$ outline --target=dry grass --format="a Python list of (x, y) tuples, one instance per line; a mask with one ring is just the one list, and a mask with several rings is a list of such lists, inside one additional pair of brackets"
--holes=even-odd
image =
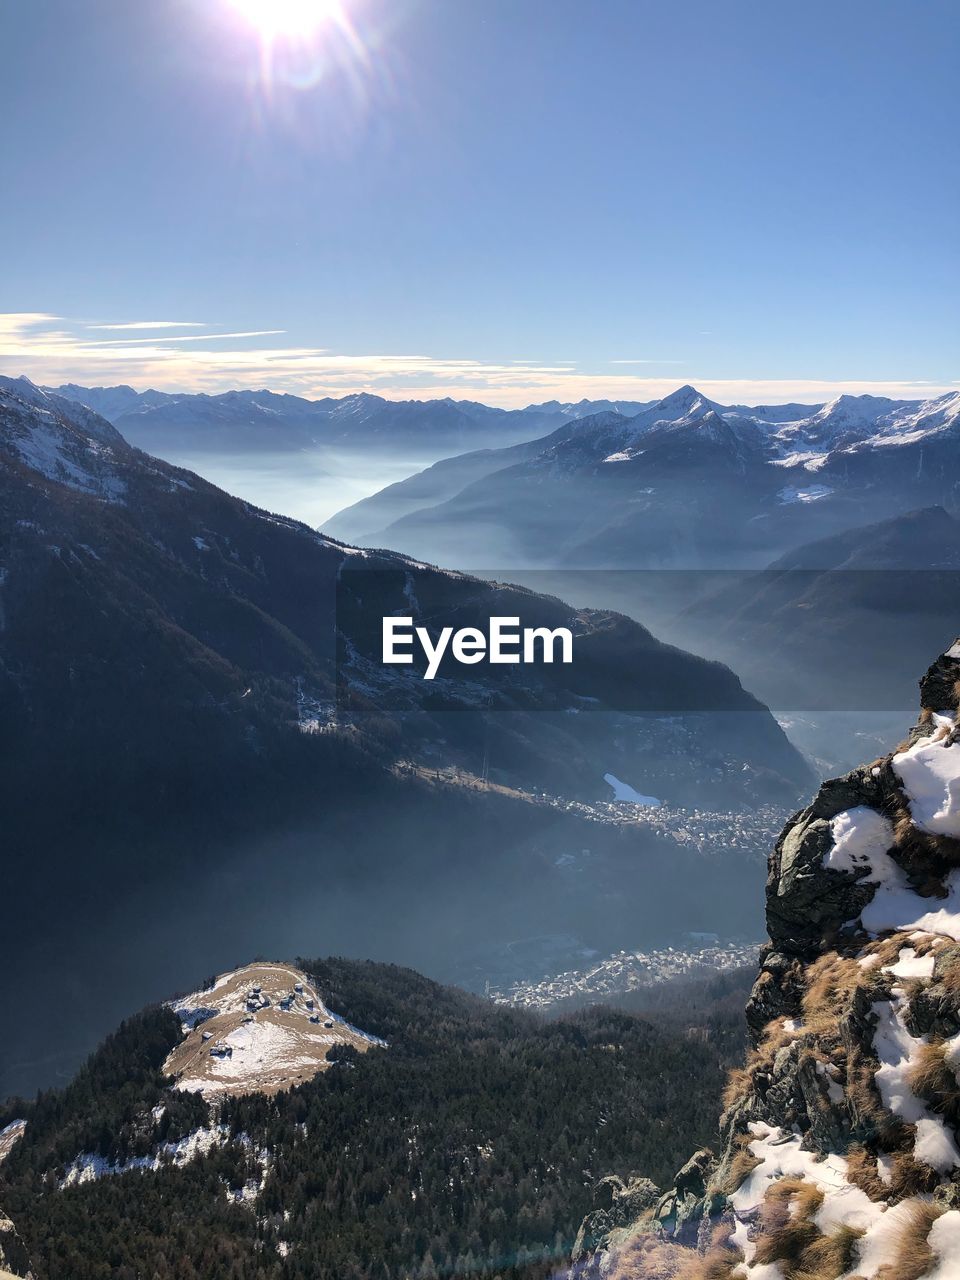
[(676, 1273), (676, 1280), (735, 1280), (735, 1272), (742, 1276), (743, 1272), (738, 1270), (743, 1260), (740, 1254), (723, 1248), (709, 1250), (706, 1255), (688, 1260), (685, 1266)]
[(731, 1280), (734, 1271), (743, 1260), (741, 1253), (731, 1248), (729, 1242), (731, 1228), (723, 1223), (714, 1228), (706, 1254), (701, 1255), (691, 1248), (679, 1245), (654, 1234), (639, 1236), (631, 1240), (613, 1255), (604, 1280)]
[(682, 1246), (670, 1243), (655, 1235), (638, 1236), (613, 1254), (606, 1275), (606, 1280), (675, 1280), (689, 1259), (690, 1251)]
[(894, 1260), (880, 1269), (877, 1274), (877, 1280), (919, 1280), (931, 1270), (937, 1260), (928, 1243), (927, 1237), (934, 1221), (946, 1210), (929, 1202), (918, 1201), (910, 1207), (909, 1216), (897, 1241)]
[(861, 1145), (852, 1145), (847, 1152), (847, 1176), (849, 1181), (863, 1191), (874, 1201), (881, 1202), (888, 1200), (891, 1188), (885, 1184), (879, 1175), (877, 1167), (877, 1157)]
[(869, 981), (872, 971), (863, 969), (854, 959), (831, 951), (816, 960), (807, 970), (805, 991), (802, 1000), (802, 1020), (805, 1032), (820, 1038), (839, 1039), (839, 1023), (849, 1005), (855, 991)]
[(912, 1154), (913, 1142), (913, 1132), (911, 1128), (904, 1127), (904, 1145), (902, 1149), (894, 1151), (890, 1154), (890, 1166), (891, 1182), (888, 1188), (888, 1196), (890, 1200), (897, 1201), (915, 1196), (928, 1195), (939, 1185), (940, 1176), (928, 1166), (915, 1160)]
[(887, 811), (893, 823), (896, 859), (915, 880), (914, 888), (922, 896), (943, 896), (942, 874), (948, 869), (960, 865), (960, 841), (952, 837), (922, 831), (914, 824), (905, 794), (898, 790), (895, 804)]
[(960, 1084), (956, 1075), (945, 1059), (945, 1044), (941, 1041), (923, 1045), (910, 1072), (909, 1079), (911, 1087), (917, 1095), (927, 1102), (933, 1111), (942, 1116), (955, 1130), (960, 1124)]
[(849, 1227), (841, 1227), (827, 1236), (813, 1221), (823, 1202), (823, 1192), (814, 1184), (800, 1179), (783, 1179), (768, 1191), (761, 1213), (761, 1231), (754, 1258), (754, 1263), (777, 1264), (786, 1280), (833, 1280), (852, 1269), (856, 1255), (856, 1243), (863, 1232)]
[(954, 996), (960, 1003), (960, 948), (947, 946), (941, 946), (938, 950), (938, 962), (939, 974), (937, 981), (949, 995)]
[(753, 1077), (751, 1071), (745, 1068), (735, 1068), (729, 1073), (722, 1097), (722, 1104), (725, 1111), (750, 1093), (753, 1087)]
[(738, 1148), (732, 1160), (727, 1174), (722, 1183), (716, 1184), (716, 1190), (721, 1194), (728, 1196), (733, 1193), (762, 1161), (748, 1150), (748, 1144), (753, 1140), (750, 1134), (740, 1134), (734, 1141)]

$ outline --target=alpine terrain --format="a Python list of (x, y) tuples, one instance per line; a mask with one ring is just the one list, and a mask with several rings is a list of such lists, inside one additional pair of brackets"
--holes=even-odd
[(756, 1280), (953, 1280), (960, 1255), (960, 755), (960, 641), (936, 661), (921, 682), (921, 716), (906, 740), (891, 753), (821, 787), (813, 803), (790, 820), (771, 856), (767, 886), (768, 942), (747, 1009), (751, 1046), (745, 1067), (732, 1073), (727, 1089), (718, 1152), (699, 1150), (663, 1194), (645, 1182), (611, 1181), (580, 1233), (578, 1270), (609, 1277)]

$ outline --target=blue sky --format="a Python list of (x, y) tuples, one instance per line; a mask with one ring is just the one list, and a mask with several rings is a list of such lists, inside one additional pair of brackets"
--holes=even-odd
[[(0, 95), (4, 191), (0, 209), (0, 364), (36, 378), (212, 390), (248, 384), (322, 395), (363, 388), (391, 395), (464, 395), (504, 404), (605, 394), (643, 398), (691, 380), (722, 399), (824, 398), (831, 390), (942, 390), (957, 383), (960, 236), (956, 75), (960, 14), (953, 0), (756, 2), (728, 0), (341, 0), (309, 37), (268, 41), (249, 12), (258, 0), (0, 0), (5, 56)], [(166, 328), (94, 328), (164, 321)]]

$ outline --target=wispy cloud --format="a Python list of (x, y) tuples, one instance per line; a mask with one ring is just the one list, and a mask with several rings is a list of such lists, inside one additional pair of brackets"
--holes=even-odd
[(112, 331), (135, 330), (148, 330), (195, 328), (204, 328), (208, 326), (201, 322), (177, 322), (160, 320), (162, 321), (140, 321), (106, 324), (86, 324), (82, 327), (88, 330), (108, 330)]
[(49, 386), (68, 381), (99, 385), (119, 382), (171, 391), (220, 391), (240, 387), (262, 387), (313, 397), (368, 391), (390, 398), (471, 398), (510, 408), (553, 398), (565, 401), (593, 398), (654, 400), (671, 392), (679, 380), (695, 384), (706, 394), (723, 403), (821, 402), (843, 393), (884, 395), (901, 398), (927, 398), (957, 389), (960, 384), (913, 380), (721, 379), (701, 376), (684, 361), (683, 374), (657, 375), (585, 369), (572, 360), (550, 362), (440, 358), (419, 354), (351, 354), (320, 347), (266, 344), (260, 339), (280, 336), (281, 329), (118, 339), (91, 338), (86, 325), (47, 313), (0, 313), (0, 372), (23, 374)]
[[(255, 337), (280, 335), (286, 332), (283, 328), (196, 335), (182, 335), (157, 337), (148, 339), (148, 343), (167, 343), (190, 342), (217, 341), (229, 339), (243, 339)], [(133, 339), (118, 339), (98, 340), (94, 345), (102, 347), (116, 347), (126, 345), (142, 345), (144, 341), (143, 337)]]

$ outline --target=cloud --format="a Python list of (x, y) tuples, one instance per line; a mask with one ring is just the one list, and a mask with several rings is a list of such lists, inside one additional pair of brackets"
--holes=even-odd
[[(158, 337), (147, 339), (151, 343), (164, 343), (210, 341), (215, 341), (277, 335), (283, 334), (286, 330), (278, 329), (261, 330), (206, 334), (200, 335), (182, 335)], [(120, 339), (98, 340), (94, 345), (105, 347), (115, 347), (134, 344), (143, 344), (144, 338)]]
[(208, 326), (201, 322), (146, 321), (131, 322), (106, 324), (86, 324), (82, 327), (88, 330), (109, 330), (113, 331), (132, 330), (147, 330), (193, 328), (204, 328)]
[[(121, 339), (98, 339), (87, 337), (86, 326), (49, 313), (0, 313), (0, 369), (12, 375), (23, 373), (46, 386), (66, 382), (99, 385), (121, 382), (164, 390), (217, 392), (239, 387), (262, 387), (316, 398), (365, 391), (391, 398), (440, 398), (475, 399), (505, 407), (520, 407), (535, 401), (609, 398), (642, 401), (658, 399), (674, 390), (680, 377), (586, 370), (569, 360), (551, 362), (441, 358), (418, 354), (351, 354), (318, 347), (250, 344), (250, 340), (280, 335), (279, 330)], [(682, 379), (722, 403), (822, 402), (843, 393), (885, 395), (896, 398), (923, 399), (956, 390), (960, 384), (915, 380), (720, 379), (702, 376), (685, 366)], [(236, 343), (219, 350), (203, 343)]]

